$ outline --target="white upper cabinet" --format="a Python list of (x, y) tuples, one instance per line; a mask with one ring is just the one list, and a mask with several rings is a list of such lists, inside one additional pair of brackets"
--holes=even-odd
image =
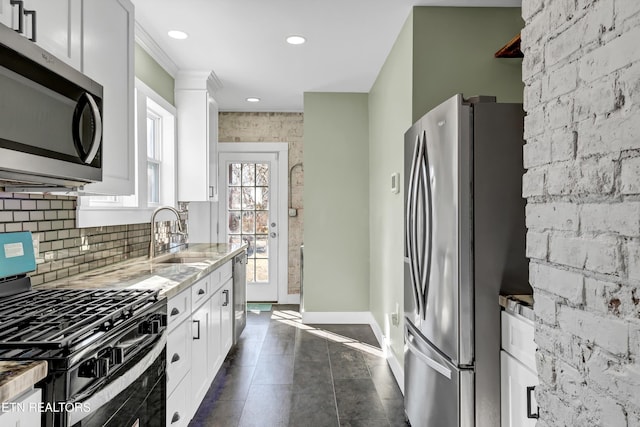
[(34, 21), (35, 25), (35, 37), (36, 43), (59, 59), (79, 70), (81, 69), (82, 37), (82, 0), (23, 0), (22, 5), (24, 12), (20, 17), (18, 4), (12, 7), (9, 0), (0, 0), (0, 22), (14, 29), (19, 29), (19, 20), (22, 19), (23, 33), (26, 37), (32, 38), (34, 34)]
[(211, 73), (186, 72), (178, 74), (176, 79), (175, 100), (177, 110), (178, 132), (178, 201), (217, 201), (218, 188), (217, 177), (218, 106), (213, 96), (213, 92), (218, 86), (216, 77)]
[(82, 9), (83, 31), (83, 63), (82, 72), (103, 86), (103, 145), (102, 149), (103, 181), (85, 186), (86, 193), (114, 195), (132, 195), (135, 190), (134, 87), (134, 8), (130, 0), (84, 0)]

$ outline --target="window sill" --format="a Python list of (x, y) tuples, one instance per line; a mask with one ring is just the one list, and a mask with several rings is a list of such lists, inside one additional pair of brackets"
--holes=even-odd
[(145, 223), (150, 223), (151, 216), (155, 208), (119, 207), (91, 207), (79, 206), (76, 211), (76, 226), (80, 228), (121, 225)]

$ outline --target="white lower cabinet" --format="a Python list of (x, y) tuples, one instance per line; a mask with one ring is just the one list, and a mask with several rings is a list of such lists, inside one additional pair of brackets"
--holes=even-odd
[(523, 317), (502, 311), (502, 349), (500, 353), (501, 373), (501, 427), (535, 427), (537, 419), (538, 408), (535, 396), (535, 388), (538, 383), (535, 362), (535, 344), (533, 340), (534, 328), (533, 322)]
[(168, 394), (166, 412), (166, 427), (180, 427), (187, 426), (191, 418), (191, 412), (189, 407), (191, 403), (191, 397), (189, 392), (190, 384), (190, 376), (188, 375), (180, 381), (172, 392)]
[(13, 401), (8, 403), (4, 403), (9, 409), (13, 408), (15, 409), (0, 414), (0, 426), (5, 427), (36, 427), (41, 426), (41, 413), (37, 410), (32, 409), (42, 401), (42, 393), (41, 389), (33, 389), (24, 393)]
[(233, 313), (232, 308), (233, 282), (230, 275), (229, 262), (170, 299), (167, 304), (168, 316), (167, 362), (167, 427), (186, 426), (194, 415), (210, 386), (232, 345), (232, 329)]

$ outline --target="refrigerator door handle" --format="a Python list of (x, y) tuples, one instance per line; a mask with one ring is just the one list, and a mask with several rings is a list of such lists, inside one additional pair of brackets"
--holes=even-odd
[(415, 159), (416, 165), (414, 173), (412, 177), (413, 182), (412, 209), (411, 213), (412, 217), (412, 251), (414, 270), (416, 294), (418, 299), (419, 315), (424, 318), (426, 309), (424, 302), (422, 275), (423, 265), (422, 255), (424, 254), (424, 250), (420, 251), (418, 244), (418, 239), (422, 241), (422, 237), (419, 232), (419, 223), (423, 218), (419, 217), (418, 200), (420, 197), (421, 184), (420, 186), (420, 175), (422, 168), (421, 158), (424, 156), (424, 150), (423, 137), (419, 136), (417, 146), (417, 154)]
[(420, 158), (420, 175), (423, 192), (422, 202), (423, 206), (423, 212), (426, 219), (425, 233), (422, 237), (423, 255), (421, 262), (422, 267), (421, 272), (422, 291), (421, 295), (422, 299), (422, 306), (425, 307), (423, 317), (426, 318), (426, 308), (429, 290), (429, 284), (431, 265), (432, 237), (432, 198), (429, 177), (429, 161), (428, 157), (426, 131), (422, 137), (423, 150), (423, 154)]
[(406, 344), (409, 350), (417, 357), (427, 365), (448, 379), (451, 379), (452, 370), (445, 366), (441, 364), (435, 360), (427, 356), (418, 349), (413, 342), (415, 338), (407, 330), (406, 339)]
[(419, 287), (419, 277), (416, 273), (417, 268), (416, 263), (415, 243), (414, 226), (415, 218), (413, 214), (415, 202), (415, 198), (416, 182), (415, 177), (418, 164), (418, 154), (419, 142), (414, 148), (411, 170), (409, 178), (409, 186), (407, 195), (406, 218), (406, 225), (405, 236), (409, 262), (409, 266), (411, 271), (411, 279), (413, 290), (414, 301), (419, 315), (423, 314), (422, 313), (421, 299), (418, 291)]

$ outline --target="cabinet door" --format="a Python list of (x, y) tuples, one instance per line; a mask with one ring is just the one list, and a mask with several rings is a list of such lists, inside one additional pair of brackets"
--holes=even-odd
[[(34, 410), (30, 410), (30, 408), (35, 407), (42, 401), (42, 389), (34, 389), (21, 396), (16, 402), (11, 402), (5, 403), (10, 410), (6, 412), (0, 412), (0, 425), (4, 427), (23, 427), (27, 426), (32, 427), (40, 427), (42, 419), (39, 412)], [(12, 406), (12, 403), (15, 403), (16, 410), (11, 410)]]
[[(221, 365), (222, 365), (223, 359), (221, 348), (221, 315), (222, 289), (218, 289), (213, 295), (210, 301), (211, 307), (211, 314), (209, 328), (209, 342), (210, 362), (207, 368), (207, 376), (212, 381)], [(213, 276), (218, 272), (214, 271)]]
[(533, 391), (529, 392), (527, 387), (537, 386), (538, 382), (537, 375), (516, 359), (505, 351), (501, 351), (501, 427), (535, 427), (537, 419), (528, 417), (527, 410), (527, 398), (531, 399), (530, 405), (532, 413), (537, 414), (538, 410)]
[(233, 303), (233, 282), (230, 277), (226, 282), (221, 291), (221, 341), (220, 339), (221, 345), (222, 359), (225, 358), (232, 345), (233, 339), (233, 320), (234, 316)]
[(207, 138), (209, 151), (208, 162), (208, 178), (209, 192), (208, 196), (211, 201), (217, 201), (219, 192), (218, 183), (218, 116), (219, 110), (217, 102), (208, 94), (207, 113), (208, 120), (207, 125)]
[(17, 16), (17, 5), (14, 12), (14, 8), (10, 5), (10, 0), (0, 0), (0, 23), (10, 28), (17, 29), (17, 25), (15, 25), (15, 16)]
[(189, 388), (190, 384), (190, 377), (188, 373), (172, 392), (167, 392), (168, 395), (166, 409), (166, 427), (187, 427), (191, 418), (191, 413), (189, 406), (191, 405), (190, 392)]
[[(82, 21), (82, 0), (24, 0), (24, 9), (36, 11), (36, 43), (59, 59), (79, 70), (81, 69), (81, 59), (82, 45), (81, 41)], [(25, 16), (24, 20), (25, 26), (25, 34), (31, 37), (33, 29), (31, 17)]]
[(208, 95), (206, 90), (176, 90), (175, 99), (177, 111), (178, 131), (178, 199), (184, 201), (209, 201), (211, 195), (209, 185), (209, 160), (208, 131)]
[(211, 320), (211, 311), (209, 300), (193, 312), (192, 317), (192, 327), (191, 382), (191, 391), (193, 406), (191, 409), (190, 416), (196, 411), (206, 392), (210, 383), (208, 373), (208, 365), (212, 359), (208, 350), (209, 346), (209, 324)]
[(83, 72), (103, 86), (103, 143), (102, 148), (103, 182), (87, 185), (84, 189), (89, 193), (115, 195), (130, 195), (134, 193), (135, 180), (134, 127), (134, 12), (133, 5), (127, 0), (84, 0), (83, 9), (83, 34)]
[(192, 326), (190, 321), (186, 320), (170, 331), (167, 338), (166, 382), (167, 386), (167, 395), (171, 394), (178, 384), (186, 375), (191, 367)]

